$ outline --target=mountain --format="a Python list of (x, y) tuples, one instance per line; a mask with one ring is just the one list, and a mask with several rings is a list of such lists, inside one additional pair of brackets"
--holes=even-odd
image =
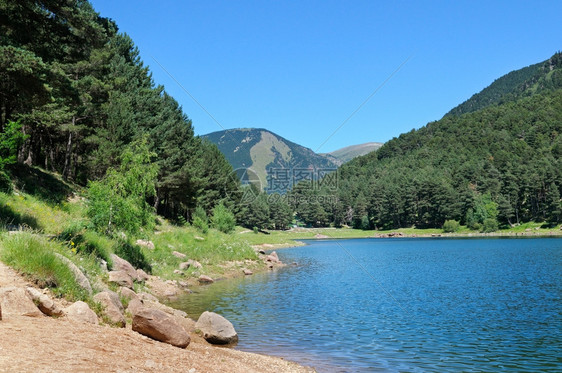
[[(333, 170), (337, 167), (337, 163), (321, 155), (317, 154), (310, 149), (296, 144), (270, 131), (260, 128), (242, 128), (213, 132), (202, 137), (217, 145), (219, 149), (225, 156), (235, 170), (248, 170), (254, 173), (262, 187), (270, 191), (285, 192), (293, 183), (304, 177), (311, 177), (315, 179), (324, 172)], [(267, 182), (272, 179), (276, 181), (275, 185)]]
[[(340, 167), (337, 192), (322, 190), (316, 193), (326, 197), (330, 204), (309, 206), (295, 206), (297, 215), (309, 225), (350, 224), (358, 228), (441, 227), (448, 219), (487, 232), (505, 226), (532, 221), (544, 222), (550, 226), (562, 221), (562, 79), (562, 53), (556, 53), (547, 61), (507, 74), (438, 121), (432, 122), (417, 130), (413, 130), (389, 141), (376, 151), (354, 159)], [(305, 200), (308, 191), (293, 188), (294, 200)]]
[(527, 97), (545, 90), (562, 86), (562, 55), (559, 51), (549, 59), (540, 63), (534, 64), (518, 70), (509, 73), (497, 79), (490, 85), (461, 104), (451, 110), (446, 116), (453, 115), (462, 115), (462, 114), (476, 111), (488, 106), (516, 100), (520, 98)]
[(363, 144), (353, 145), (342, 148), (329, 153), (321, 154), (328, 157), (333, 157), (334, 163), (338, 163), (342, 164), (347, 162), (357, 157), (365, 155), (380, 148), (384, 144), (377, 142), (369, 142)]

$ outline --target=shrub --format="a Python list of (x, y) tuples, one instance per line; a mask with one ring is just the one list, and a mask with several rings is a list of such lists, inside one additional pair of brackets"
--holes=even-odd
[(128, 261), (133, 267), (142, 269), (149, 273), (153, 272), (150, 264), (147, 260), (142, 252), (140, 247), (128, 241), (124, 240), (119, 240), (114, 250), (116, 255)]
[(460, 228), (460, 223), (454, 220), (446, 220), (442, 228), (444, 232), (448, 233), (452, 233), (457, 232)]
[(198, 206), (194, 211), (192, 225), (196, 228), (203, 233), (207, 233), (209, 228), (208, 223), (208, 219), (207, 215), (205, 211), (202, 207)]
[(493, 232), (498, 230), (498, 223), (496, 219), (488, 218), (489, 219), (485, 219), (482, 226), (481, 231), (485, 233)]
[(224, 233), (230, 233), (234, 231), (236, 222), (234, 214), (221, 202), (213, 208), (213, 215), (211, 219), (212, 225), (214, 228)]
[(112, 268), (112, 263), (109, 251), (111, 244), (110, 240), (92, 231), (87, 230), (85, 227), (85, 222), (78, 220), (71, 222), (62, 232), (57, 238), (67, 243), (74, 252), (88, 255), (92, 255), (97, 258), (103, 260), (108, 263), (108, 268)]

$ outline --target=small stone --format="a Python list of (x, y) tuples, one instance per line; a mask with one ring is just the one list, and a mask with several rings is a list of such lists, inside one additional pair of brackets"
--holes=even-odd
[(179, 274), (177, 275), (183, 276), (186, 274), (180, 270), (176, 270), (178, 269), (174, 270), (174, 274)]
[(191, 265), (191, 263), (187, 262), (182, 262), (181, 264), (180, 262), (179, 268), (180, 270), (184, 270), (188, 269)]
[(198, 279), (199, 282), (202, 283), (213, 283), (214, 281), (211, 277), (204, 275), (200, 275)]
[(191, 259), (186, 262), (190, 264), (190, 266), (192, 266), (194, 268), (201, 269), (202, 267), (201, 263), (195, 260), (194, 260)]
[(177, 251), (173, 251), (172, 254), (173, 255), (176, 257), (181, 259), (182, 258), (186, 258), (186, 254), (181, 253)]
[(244, 275), (253, 275), (253, 272), (250, 270), (246, 268), (244, 268), (243, 271)]
[(195, 240), (202, 241), (206, 240), (202, 237), (198, 236), (194, 236)]
[(149, 240), (144, 240), (140, 239), (136, 241), (136, 244), (139, 246), (146, 247), (147, 249), (154, 250), (155, 248), (155, 246), (153, 242)]
[(133, 288), (133, 281), (127, 272), (123, 271), (111, 271), (108, 273), (109, 277), (109, 282), (111, 282), (117, 284), (117, 285), (127, 287), (131, 289)]
[(150, 276), (142, 269), (137, 269), (136, 271), (138, 279), (138, 281), (143, 282), (149, 280)]
[(134, 299), (139, 299), (138, 295), (132, 290), (126, 287), (120, 287), (119, 291), (119, 295), (126, 299), (127, 299), (130, 301)]
[(36, 289), (31, 287), (27, 287), (26, 290), (29, 295), (34, 302), (42, 313), (48, 316), (63, 316), (63, 311), (54, 303), (52, 299), (45, 294)]
[(126, 323), (123, 313), (124, 310), (122, 305), (117, 294), (113, 292), (109, 291), (104, 291), (97, 294), (93, 297), (94, 301), (100, 303), (103, 307), (105, 316), (109, 319), (111, 323), (117, 325), (121, 327), (125, 327)]
[(89, 307), (86, 303), (81, 301), (78, 301), (63, 310), (65, 314), (69, 319), (76, 321), (98, 325), (99, 323), (97, 316)]

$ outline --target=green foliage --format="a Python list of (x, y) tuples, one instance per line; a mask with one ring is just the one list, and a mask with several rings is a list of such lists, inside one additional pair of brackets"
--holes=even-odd
[(452, 233), (457, 232), (460, 228), (460, 224), (458, 221), (452, 220), (447, 220), (443, 225), (443, 231), (447, 233)]
[(481, 231), (485, 233), (494, 232), (498, 230), (498, 225), (497, 220), (496, 220), (492, 218), (487, 218), (483, 221)]
[(114, 249), (115, 254), (120, 257), (128, 261), (133, 267), (142, 269), (148, 273), (152, 273), (152, 267), (144, 255), (139, 245), (133, 244), (127, 240), (120, 239), (117, 243)]
[(113, 244), (109, 239), (97, 233), (87, 229), (87, 225), (85, 221), (81, 220), (74, 220), (76, 221), (71, 221), (58, 237), (58, 239), (66, 243), (72, 252), (89, 256), (93, 256), (98, 259), (104, 260), (111, 270), (112, 264), (110, 249)]
[(192, 225), (200, 231), (205, 234), (208, 233), (209, 228), (207, 215), (205, 211), (201, 206), (197, 206), (193, 215), (193, 218)]
[(221, 202), (213, 208), (213, 214), (211, 218), (212, 227), (224, 233), (228, 234), (233, 232), (235, 227), (236, 221), (233, 213), (225, 207), (223, 203)]
[(20, 131), (21, 125), (17, 122), (8, 121), (6, 125), (2, 126), (0, 122), (0, 191), (10, 192), (12, 188), (10, 178), (5, 170), (5, 166), (16, 163), (16, 155), (18, 146), (25, 140), (24, 134)]
[(146, 202), (149, 197), (154, 196), (155, 192), (154, 188), (157, 172), (157, 166), (150, 161), (154, 154), (150, 152), (145, 139), (133, 142), (122, 155), (122, 161), (119, 170), (109, 169), (103, 180), (89, 183), (88, 196), (88, 215), (95, 229), (101, 232), (109, 234), (121, 231), (136, 235), (142, 227), (150, 231), (154, 226), (154, 212), (152, 207)]
[(77, 284), (72, 272), (60, 259), (55, 256), (55, 252), (62, 252), (63, 248), (55, 242), (49, 241), (45, 238), (28, 232), (25, 232), (14, 235), (4, 236), (0, 236), (0, 258), (8, 265), (29, 276), (42, 287), (50, 287), (56, 295), (63, 296), (70, 300), (84, 300), (87, 296), (86, 292)]

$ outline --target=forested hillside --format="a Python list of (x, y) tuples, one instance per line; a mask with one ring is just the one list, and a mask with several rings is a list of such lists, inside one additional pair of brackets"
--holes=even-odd
[(156, 192), (151, 202), (157, 207), (159, 212), (172, 217), (186, 215), (198, 205), (209, 211), (219, 201), (231, 198), (239, 188), (238, 182), (230, 177), (231, 167), (214, 145), (194, 136), (191, 120), (184, 114), (176, 101), (166, 93), (163, 87), (155, 85), (148, 68), (144, 65), (132, 40), (125, 34), (118, 32), (118, 27), (112, 20), (98, 15), (87, 0), (1, 0), (0, 6), (0, 165), (3, 188), (9, 188), (7, 176), (13, 167), (36, 166), (59, 173), (66, 179), (84, 185), (89, 181), (101, 178), (108, 169), (118, 167), (122, 162), (123, 151), (135, 140), (146, 138), (150, 154), (150, 160), (157, 168)]
[(447, 115), (459, 115), (479, 110), (491, 105), (494, 105), (516, 100), (523, 97), (527, 97), (536, 93), (562, 86), (562, 53), (557, 53), (551, 58), (543, 62), (535, 64), (529, 66), (509, 73), (497, 79), (489, 86), (466, 101), (451, 110)]
[[(441, 227), (446, 220), (454, 220), (475, 229), (494, 230), (499, 226), (534, 220), (555, 223), (561, 221), (562, 209), (560, 197), (562, 185), (562, 105), (561, 54), (557, 53), (541, 67), (548, 66), (541, 76), (535, 75), (535, 84), (525, 94), (521, 95), (517, 84), (513, 85), (513, 91), (503, 91), (502, 98), (512, 97), (509, 101), (493, 104), (474, 112), (461, 115), (449, 115), (439, 121), (430, 123), (423, 128), (406, 133), (388, 142), (377, 151), (343, 165), (340, 170), (337, 193), (326, 189), (295, 188), (293, 201), (313, 201), (313, 203), (295, 203), (294, 207), (302, 220), (311, 225), (348, 224), (363, 228)], [(328, 202), (318, 203), (314, 197), (323, 196)]]

